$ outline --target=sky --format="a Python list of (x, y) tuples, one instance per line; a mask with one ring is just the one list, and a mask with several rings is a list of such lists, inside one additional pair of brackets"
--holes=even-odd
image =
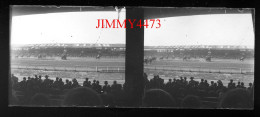
[[(80, 12), (58, 13), (40, 14), (34, 15), (16, 16), (12, 17), (11, 38), (11, 44), (30, 44), (53, 43), (104, 43), (111, 44), (116, 43), (125, 44), (125, 28), (118, 28), (114, 29), (112, 28), (106, 29), (96, 28), (97, 24), (98, 24), (97, 19), (107, 19), (111, 21), (118, 18), (118, 12), (114, 11), (108, 11), (106, 12)], [(163, 18), (160, 19), (161, 27), (159, 28), (150, 28), (152, 22), (149, 23), (149, 28), (145, 28), (144, 46), (160, 46), (183, 45), (239, 45), (254, 46), (254, 36), (252, 18), (251, 14), (220, 14), (218, 15), (206, 15), (186, 16)], [(125, 9), (123, 9), (119, 15), (121, 23), (125, 18)], [(154, 27), (157, 25), (155, 21)]]
[(178, 45), (245, 45), (254, 46), (254, 34), (252, 18), (251, 14), (217, 14), (213, 15), (208, 15), (186, 16), (168, 18), (164, 18), (160, 19), (161, 21), (161, 28), (156, 29), (150, 28), (145, 29), (145, 45), (173, 45), (171, 44)]
[[(108, 11), (104, 12), (80, 12), (58, 13), (40, 14), (34, 15), (16, 16), (12, 17), (11, 38), (11, 44), (30, 44), (53, 43), (109, 43), (121, 43), (125, 44), (125, 29), (123, 28), (114, 29), (112, 28), (107, 29), (95, 28), (98, 24), (98, 19), (108, 19), (110, 22), (114, 19), (118, 19), (118, 12), (114, 11)], [(119, 20), (122, 22), (125, 18), (125, 9), (122, 9), (119, 15)]]

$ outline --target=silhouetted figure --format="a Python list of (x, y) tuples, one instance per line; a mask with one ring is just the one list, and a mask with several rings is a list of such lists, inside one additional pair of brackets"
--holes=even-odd
[(238, 81), (238, 83), (236, 87), (239, 88), (241, 88), (240, 81)]
[(119, 89), (119, 84), (118, 86), (117, 81), (113, 81), (113, 83), (111, 87), (111, 92), (117, 92), (121, 89)]
[(110, 84), (109, 86), (107, 81), (104, 81), (104, 85), (105, 84), (102, 89), (102, 92), (105, 93), (109, 93), (111, 89)]
[(22, 91), (23, 89), (23, 92), (26, 88), (26, 81), (27, 83), (26, 77), (23, 77), (23, 79), (19, 84), (21, 88)]
[(85, 87), (79, 87), (74, 89), (73, 89), (69, 91), (64, 100), (63, 105), (66, 106), (102, 106), (102, 100), (98, 94), (98, 93), (94, 91), (95, 90)]
[(13, 85), (17, 85), (18, 83), (18, 79), (15, 75), (14, 77), (14, 74), (12, 74), (11, 77), (13, 84)]
[(218, 80), (217, 83), (217, 88), (219, 89), (223, 88), (223, 84), (221, 80)]
[(53, 84), (54, 89), (55, 88), (59, 88), (58, 84), (59, 86), (59, 78), (57, 76), (56, 79), (54, 83)]
[(227, 92), (224, 96), (220, 102), (220, 108), (235, 108), (239, 109), (246, 108), (253, 108), (253, 103), (250, 97), (249, 91), (248, 93), (245, 89), (237, 88), (239, 89), (233, 89)]
[(254, 84), (250, 83), (249, 82), (249, 87), (247, 88), (249, 91), (252, 90), (252, 85)]
[(44, 94), (43, 94), (37, 93), (39, 94), (35, 94), (31, 99), (30, 104), (33, 106), (50, 106), (50, 101), (48, 97)]
[(64, 81), (63, 83), (62, 78), (59, 78), (58, 84), (58, 88), (61, 90), (63, 90), (64, 85)]
[(146, 107), (175, 107), (176, 105), (175, 99), (167, 92), (161, 89), (151, 89), (147, 91), (146, 91), (144, 96), (143, 99), (143, 106)]
[(75, 88), (80, 86), (75, 78), (72, 80), (72, 88)]
[(102, 90), (101, 84), (100, 86), (99, 81), (96, 81), (96, 84), (94, 88), (96, 92), (101, 93), (101, 88)]
[(69, 86), (69, 81), (70, 80), (66, 79), (64, 87), (64, 89), (68, 89), (72, 86)]
[(84, 88), (85, 87), (89, 87), (90, 89), (91, 85), (91, 83), (90, 85), (88, 80), (90, 79), (88, 78), (87, 77), (83, 83)]
[(245, 88), (244, 83), (242, 81), (241, 84), (240, 88)]
[(187, 95), (183, 100), (181, 104), (182, 107), (185, 108), (196, 109), (201, 107), (201, 103), (200, 99), (196, 96), (192, 95)]
[(230, 89), (234, 89), (235, 87), (235, 82), (234, 84), (232, 78), (228, 84), (228, 88)]

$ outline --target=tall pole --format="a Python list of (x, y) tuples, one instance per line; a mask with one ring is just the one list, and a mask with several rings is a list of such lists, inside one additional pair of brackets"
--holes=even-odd
[[(142, 25), (144, 22), (144, 10), (141, 8), (126, 8), (126, 20), (127, 18), (126, 25), (126, 60), (125, 64), (126, 68), (125, 73), (125, 79), (126, 91), (129, 95), (130, 98), (129, 103), (130, 106), (137, 106), (141, 104), (141, 100), (144, 88), (143, 74), (143, 70), (144, 44), (144, 27), (142, 26), (143, 27), (136, 26), (139, 21), (141, 20)], [(133, 24), (133, 28), (131, 28), (131, 24), (128, 20), (130, 19), (133, 22), (133, 20), (136, 20)]]

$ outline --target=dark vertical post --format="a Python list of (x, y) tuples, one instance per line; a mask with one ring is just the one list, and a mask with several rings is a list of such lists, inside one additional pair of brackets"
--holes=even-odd
[[(144, 10), (141, 8), (126, 8), (126, 57), (126, 61), (125, 65), (126, 67), (125, 76), (125, 80), (126, 90), (129, 97), (129, 106), (136, 106), (140, 105), (141, 99), (143, 92), (144, 87), (143, 76), (143, 64), (144, 44), (144, 27), (142, 26), (141, 28), (136, 24), (140, 22), (141, 19), (141, 24), (145, 23), (144, 22)], [(131, 23), (129, 22), (129, 18), (133, 23), (134, 19), (135, 21), (133, 24), (133, 28), (131, 28)]]
[(251, 9), (252, 20), (253, 22), (254, 33), (255, 35), (255, 9)]

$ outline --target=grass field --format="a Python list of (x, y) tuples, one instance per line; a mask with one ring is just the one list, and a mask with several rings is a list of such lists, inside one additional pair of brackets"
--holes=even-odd
[[(254, 75), (232, 74), (224, 74), (208, 73), (188, 72), (184, 72), (160, 70), (158, 69), (160, 67), (166, 69), (166, 68), (171, 69), (175, 68), (176, 69), (194, 69), (198, 67), (206, 69), (218, 70), (227, 71), (233, 69), (240, 70), (238, 69), (248, 70), (252, 70), (254, 66), (254, 60), (246, 60), (243, 62), (236, 60), (228, 60), (212, 59), (212, 62), (206, 62), (202, 60), (197, 59), (197, 60), (184, 61), (180, 60), (160, 60), (156, 61), (150, 65), (145, 65), (145, 68), (151, 68), (151, 69), (147, 69), (143, 70), (149, 75), (149, 78), (152, 78), (154, 74), (158, 74), (167, 81), (169, 78), (173, 78), (181, 76), (187, 76), (185, 77), (194, 76), (198, 80), (202, 78), (210, 80), (224, 80), (224, 84), (230, 80), (230, 79), (234, 79), (236, 81), (241, 81), (245, 82), (245, 85), (249, 85), (247, 84), (254, 81)], [(11, 68), (19, 66), (33, 67), (69, 69), (86, 69), (88, 68), (95, 69), (97, 65), (100, 68), (104, 67), (104, 69), (108, 68), (119, 67), (123, 69), (125, 65), (125, 61), (124, 58), (101, 58), (99, 61), (94, 58), (70, 58), (69, 56), (68, 60), (61, 60), (58, 58), (49, 58), (42, 60), (35, 58), (27, 58), (11, 59)], [(35, 74), (45, 75), (48, 74), (52, 78), (59, 77), (69, 79), (73, 78), (77, 78), (80, 84), (83, 82), (85, 77), (89, 77), (91, 81), (95, 79), (100, 80), (102, 85), (104, 80), (108, 80), (109, 83), (112, 84), (113, 80), (117, 80), (120, 84), (124, 82), (124, 73), (111, 73), (89, 72), (84, 72), (62, 71), (53, 71), (37, 70), (15, 69), (11, 69), (12, 74), (18, 75), (20, 80), (24, 76), (32, 76)], [(156, 70), (152, 69), (154, 68), (158, 68)]]

